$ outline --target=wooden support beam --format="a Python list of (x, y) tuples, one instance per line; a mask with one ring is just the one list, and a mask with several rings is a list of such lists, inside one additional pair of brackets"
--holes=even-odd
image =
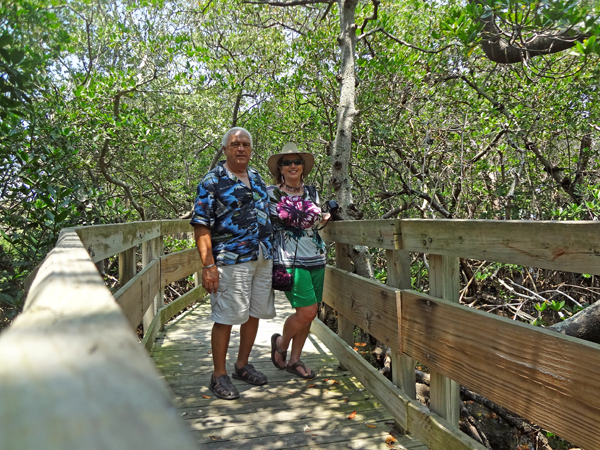
[(131, 248), (126, 250), (118, 254), (119, 280), (119, 284), (121, 287), (128, 283), (135, 276), (136, 272), (136, 248)]
[[(435, 297), (458, 303), (460, 286), (459, 279), (459, 258), (450, 256), (430, 255), (429, 262), (429, 274), (430, 294)], [(430, 370), (430, 406), (432, 410), (447, 420), (458, 428), (460, 413), (460, 385), (456, 382), (442, 375), (434, 370)]]
[[(164, 245), (163, 236), (142, 243), (142, 267), (144, 268), (154, 260), (163, 255), (164, 251)], [(148, 308), (144, 314), (143, 321), (144, 334), (147, 331), (152, 321), (159, 309), (161, 309), (164, 305), (164, 289), (159, 287), (159, 292), (154, 296), (151, 308)]]
[[(410, 399), (416, 399), (416, 390), (415, 361), (407, 355), (403, 355), (397, 347), (391, 347), (392, 371), (392, 380)], [(386, 250), (387, 264), (387, 285), (401, 289), (410, 289), (411, 285), (410, 257), (410, 253), (406, 251), (394, 250)], [(401, 301), (396, 300), (398, 313), (397, 312), (398, 324), (400, 324), (401, 316)], [(401, 333), (399, 335), (399, 342), (402, 338)], [(397, 327), (400, 331), (400, 326)]]
[[(350, 319), (338, 310), (337, 312), (338, 334), (342, 340), (352, 347), (354, 344), (354, 324), (351, 319)], [(336, 265), (338, 269), (349, 272), (352, 271), (351, 259), (349, 255), (350, 250), (350, 246), (347, 244), (337, 242), (335, 243), (336, 255)], [(344, 369), (343, 365), (339, 366)]]

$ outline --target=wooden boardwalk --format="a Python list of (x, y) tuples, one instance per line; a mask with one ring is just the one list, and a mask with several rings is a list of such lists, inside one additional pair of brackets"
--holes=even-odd
[[(204, 304), (198, 305), (165, 327), (165, 331), (159, 334), (151, 352), (156, 364), (174, 393), (179, 413), (188, 423), (201, 448), (216, 449), (403, 449), (426, 450), (426, 446), (410, 436), (402, 436), (394, 429), (392, 416), (349, 372), (340, 370), (338, 361), (315, 336), (309, 335), (302, 358), (318, 375), (314, 380), (303, 380), (286, 371), (277, 370), (270, 361), (270, 338), (273, 333), (281, 331), (284, 320), (292, 311), (284, 295), (278, 294), (276, 300), (278, 316), (273, 320), (261, 321), (251, 360), (255, 367), (267, 375), (269, 382), (263, 386), (253, 386), (238, 380), (232, 380), (241, 393), (240, 399), (232, 401), (219, 400), (207, 388), (212, 370), (212, 361), (210, 349), (210, 305)], [(234, 326), (228, 358), (228, 370), (235, 360), (240, 328)]]

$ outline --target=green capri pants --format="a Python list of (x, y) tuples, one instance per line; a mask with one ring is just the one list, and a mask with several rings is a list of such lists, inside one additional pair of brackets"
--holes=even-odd
[(288, 273), (294, 273), (294, 283), (291, 291), (286, 291), (285, 294), (291, 305), (295, 308), (309, 306), (322, 301), (323, 285), (324, 281), (325, 267), (321, 268), (309, 269), (295, 268), (296, 269), (287, 268)]

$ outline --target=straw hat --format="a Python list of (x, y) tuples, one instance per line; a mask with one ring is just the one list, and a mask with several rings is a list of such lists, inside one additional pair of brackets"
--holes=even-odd
[(270, 173), (278, 180), (281, 174), (279, 165), (278, 164), (281, 158), (286, 155), (292, 154), (296, 154), (300, 155), (304, 162), (303, 176), (305, 177), (312, 171), (314, 164), (314, 157), (311, 153), (301, 152), (295, 144), (290, 142), (284, 145), (281, 152), (274, 154), (269, 157), (267, 162)]

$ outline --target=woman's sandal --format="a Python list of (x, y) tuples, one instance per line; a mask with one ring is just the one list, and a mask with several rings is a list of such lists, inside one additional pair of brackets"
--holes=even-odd
[[(304, 379), (312, 379), (316, 377), (316, 374), (311, 370), (313, 369), (308, 369), (303, 362), (304, 361), (298, 360), (297, 362), (291, 365), (287, 365), (285, 370), (298, 376)], [(299, 367), (303, 368), (306, 374), (306, 375), (302, 373), (298, 370), (298, 366)]]
[[(274, 365), (279, 369), (282, 370), (286, 369), (286, 365), (285, 363), (287, 355), (287, 350), (285, 351), (280, 351), (276, 343), (277, 338), (281, 336), (279, 333), (276, 333), (272, 335), (271, 340), (271, 360)], [(275, 358), (275, 354), (276, 352), (280, 354), (282, 357), (284, 365), (282, 366), (278, 365)]]
[(211, 379), (209, 386), (209, 389), (214, 393), (216, 397), (227, 400), (232, 400), (241, 397), (236, 387), (232, 383), (228, 375), (222, 375), (216, 378), (212, 374)]
[(267, 377), (263, 373), (259, 372), (254, 368), (252, 364), (248, 364), (239, 369), (234, 365), (234, 373), (232, 374), (232, 378), (242, 380), (254, 385), (259, 386), (263, 385), (267, 383)]

